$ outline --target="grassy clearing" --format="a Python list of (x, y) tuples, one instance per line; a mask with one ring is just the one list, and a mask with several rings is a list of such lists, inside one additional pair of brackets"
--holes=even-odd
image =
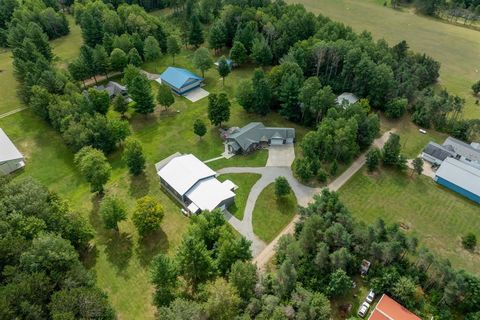
[(441, 63), (440, 83), (453, 93), (460, 95), (467, 100), (465, 111), (465, 118), (480, 118), (480, 106), (474, 104), (475, 100), (471, 92), (471, 85), (480, 79), (480, 32), (470, 29), (442, 22), (439, 20), (417, 15), (407, 10), (402, 11), (383, 6), (384, 1), (370, 0), (289, 0), (286, 2), (303, 4), (307, 9), (317, 14), (321, 13), (335, 20), (349, 25), (355, 30), (359, 32), (366, 30), (370, 31), (375, 38), (385, 38), (392, 46), (402, 40), (406, 40), (412, 49), (419, 52), (424, 52), (433, 57)]
[[(0, 114), (19, 108), (23, 106), (22, 102), (18, 98), (16, 94), (17, 82), (14, 76), (14, 72), (12, 62), (11, 51), (5, 49), (4, 51), (0, 51), (0, 82), (2, 85), (2, 99), (0, 99)], [(53, 51), (57, 57), (57, 62), (61, 66), (66, 66), (66, 63), (70, 61), (78, 55), (80, 46), (82, 45), (81, 31), (79, 26), (75, 25), (74, 20), (72, 16), (67, 16), (70, 28), (70, 33), (66, 36), (52, 41), (51, 44)]]
[(420, 127), (417, 126), (411, 122), (408, 115), (406, 115), (401, 119), (394, 121), (389, 120), (384, 117), (381, 118), (381, 132), (385, 132), (395, 127), (396, 133), (400, 135), (402, 148), (402, 153), (406, 155), (410, 159), (418, 156), (426, 145), (431, 141), (442, 144), (448, 135), (432, 130), (427, 130), (426, 135), (419, 132)]
[(280, 199), (276, 199), (274, 183), (272, 183), (265, 188), (261, 193), (256, 202), (253, 214), (253, 231), (259, 238), (268, 243), (272, 241), (278, 234), (282, 230), (287, 226), (297, 212), (297, 203), (295, 195), (292, 192), (288, 195)]
[(235, 199), (235, 203), (228, 208), (228, 211), (233, 215), (240, 220), (242, 220), (244, 215), (245, 206), (252, 187), (260, 179), (261, 175), (257, 174), (244, 173), (246, 174), (223, 174), (218, 177), (220, 181), (230, 180), (236, 184), (239, 188), (235, 192), (236, 196)]
[(455, 267), (479, 274), (480, 270), (480, 254), (468, 252), (462, 248), (461, 237), (469, 232), (475, 232), (479, 237), (480, 223), (478, 217), (480, 206), (455, 193), (436, 184), (432, 179), (425, 176), (411, 177), (407, 174), (389, 170), (384, 170), (370, 175), (364, 170), (359, 172), (340, 189), (341, 198), (354, 216), (368, 224), (373, 223), (376, 219), (381, 218), (390, 223), (400, 223), (406, 227), (407, 232), (417, 236), (424, 245), (443, 258), (448, 258)]

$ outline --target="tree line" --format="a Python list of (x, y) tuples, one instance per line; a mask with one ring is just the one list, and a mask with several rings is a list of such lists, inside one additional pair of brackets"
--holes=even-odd
[(108, 301), (107, 295), (95, 286), (95, 276), (85, 268), (79, 259), (80, 255), (88, 251), (93, 234), (90, 224), (82, 215), (72, 210), (68, 203), (39, 183), (29, 178), (11, 180), (0, 177), (0, 319), (74, 319), (78, 318), (115, 319), (115, 313)]

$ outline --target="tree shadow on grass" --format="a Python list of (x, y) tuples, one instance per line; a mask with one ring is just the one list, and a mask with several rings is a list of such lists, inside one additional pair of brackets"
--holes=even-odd
[(276, 205), (278, 209), (281, 214), (288, 215), (295, 211), (297, 208), (297, 206), (293, 196), (292, 197), (292, 193), (289, 194), (283, 197), (276, 198)]
[(130, 234), (124, 232), (120, 232), (112, 231), (110, 237), (106, 242), (106, 246), (105, 251), (108, 261), (116, 267), (119, 274), (125, 277), (128, 275), (125, 272), (133, 253), (133, 243)]
[(85, 268), (88, 270), (92, 269), (96, 264), (96, 262), (98, 255), (98, 249), (94, 246), (92, 246), (86, 250), (83, 250), (80, 254), (80, 259)]
[(129, 194), (133, 197), (137, 199), (145, 196), (148, 194), (150, 186), (148, 179), (144, 172), (143, 171), (140, 175), (134, 176), (130, 176), (130, 179)]
[(151, 261), (157, 254), (162, 253), (166, 253), (169, 248), (169, 243), (168, 238), (165, 232), (161, 229), (160, 229), (140, 239), (137, 246), (136, 251), (139, 260), (142, 266), (147, 267), (149, 266)]

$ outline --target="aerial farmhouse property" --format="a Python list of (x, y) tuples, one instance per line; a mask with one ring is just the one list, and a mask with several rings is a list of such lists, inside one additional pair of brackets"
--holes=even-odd
[(188, 92), (200, 87), (205, 79), (187, 70), (182, 68), (172, 67), (168, 67), (160, 76), (156, 81), (161, 84), (169, 86), (174, 92), (180, 95), (184, 95)]
[(12, 172), (25, 166), (24, 157), (9, 138), (4, 131), (0, 127), (0, 175), (6, 175)]
[(422, 158), (433, 165), (439, 167), (435, 174), (434, 179), (437, 183), (462, 195), (475, 202), (480, 203), (480, 150), (475, 143), (469, 144), (449, 136), (442, 145), (432, 142), (425, 147), (422, 153)]
[(221, 182), (216, 178), (216, 172), (211, 169), (192, 154), (184, 154), (176, 153), (156, 164), (156, 171), (160, 178), (161, 184), (163, 188), (179, 201), (182, 206), (188, 210), (191, 214), (195, 214), (205, 210), (211, 211), (217, 208), (224, 210), (234, 202), (235, 195), (234, 190), (238, 189), (234, 183), (229, 180)]
[(248, 153), (265, 146), (272, 145), (292, 144), (295, 140), (295, 128), (288, 128), (266, 127), (260, 122), (253, 122), (241, 128), (235, 128), (228, 133), (225, 137), (228, 150), (231, 153)]

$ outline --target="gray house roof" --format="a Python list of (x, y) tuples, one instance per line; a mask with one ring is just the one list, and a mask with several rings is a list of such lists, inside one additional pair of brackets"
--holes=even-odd
[(0, 163), (12, 160), (23, 159), (23, 156), (13, 143), (2, 129), (0, 127)]
[(266, 127), (260, 122), (252, 122), (241, 128), (235, 131), (228, 136), (228, 140), (231, 146), (236, 150), (240, 149), (247, 150), (251, 144), (262, 142), (267, 142), (271, 139), (295, 139), (295, 128), (288, 128)]
[(450, 146), (455, 152), (463, 157), (468, 159), (474, 161), (480, 162), (480, 150), (474, 148), (473, 146), (466, 143), (460, 140), (450, 137), (448, 137), (443, 144), (443, 148), (444, 146), (446, 148)]
[(345, 103), (348, 105), (356, 103), (359, 100), (357, 96), (356, 97), (353, 93), (345, 92), (338, 96), (336, 100), (338, 105), (341, 105)]
[(434, 142), (429, 142), (427, 146), (424, 148), (423, 152), (441, 161), (443, 161), (448, 157), (455, 157), (455, 153), (451, 150)]
[[(93, 88), (100, 91), (103, 90), (107, 91), (108, 94), (110, 98), (111, 98), (117, 95), (123, 96), (127, 102), (129, 102), (134, 101), (128, 96), (128, 92), (126, 87), (118, 83), (113, 81), (109, 81), (106, 85), (93, 86), (95, 87)], [(88, 96), (88, 91), (84, 90), (83, 93), (86, 96)]]

